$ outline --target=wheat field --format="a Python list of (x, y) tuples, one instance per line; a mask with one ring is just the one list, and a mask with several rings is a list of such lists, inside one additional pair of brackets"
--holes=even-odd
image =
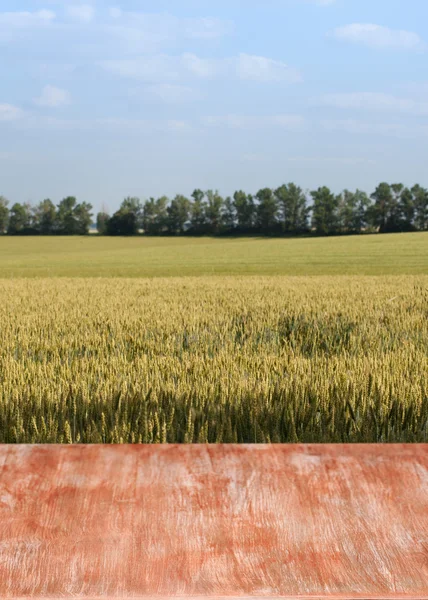
[(94, 443), (229, 442), (427, 442), (428, 434), (428, 274), (395, 276), (294, 276), (126, 278), (33, 278), (2, 279), (0, 289), (0, 442)]

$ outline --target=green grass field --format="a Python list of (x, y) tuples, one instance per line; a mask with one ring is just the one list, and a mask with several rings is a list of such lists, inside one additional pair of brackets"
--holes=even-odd
[(230, 275), (363, 275), (428, 274), (428, 233), (415, 233), (328, 238), (280, 239), (241, 238), (233, 239), (191, 238), (104, 238), (96, 236), (80, 237), (28, 237), (0, 237), (0, 278), (39, 277), (125, 277), (129, 278), (150, 277)]

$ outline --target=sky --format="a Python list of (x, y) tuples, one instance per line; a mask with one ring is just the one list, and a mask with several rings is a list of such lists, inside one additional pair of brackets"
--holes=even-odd
[(239, 188), (253, 194), (262, 187), (274, 187), (293, 181), (307, 191), (326, 184), (334, 191), (359, 188), (371, 193), (379, 181), (428, 184), (428, 0), (116, 0), (0, 0), (0, 192), (12, 202), (36, 202), (49, 197), (56, 203), (70, 194), (112, 214), (125, 196), (152, 197), (191, 193), (195, 188), (214, 189), (227, 196)]

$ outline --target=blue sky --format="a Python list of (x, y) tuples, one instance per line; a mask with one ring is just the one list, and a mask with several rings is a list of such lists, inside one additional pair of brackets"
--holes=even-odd
[(0, 0), (0, 192), (12, 201), (36, 203), (47, 196), (56, 202), (68, 194), (113, 212), (126, 195), (148, 196), (190, 194), (194, 188), (215, 189), (226, 195), (239, 188), (252, 192), (293, 180), (305, 189), (324, 184), (339, 192), (344, 187), (372, 190), (380, 180), (428, 185), (428, 0), (160, 0), (154, 1), (137, 0)]

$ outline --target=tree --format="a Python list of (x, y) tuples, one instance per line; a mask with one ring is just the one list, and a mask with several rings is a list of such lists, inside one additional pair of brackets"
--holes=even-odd
[(137, 230), (143, 227), (143, 206), (140, 199), (137, 197), (132, 197), (128, 196), (123, 200), (121, 205), (120, 210), (122, 214), (131, 213), (135, 215), (135, 219), (137, 224)]
[(256, 208), (253, 197), (240, 190), (235, 192), (233, 197), (234, 199), (234, 205), (236, 212), (237, 228), (240, 233), (249, 233), (254, 229)]
[(137, 217), (141, 216), (143, 207), (141, 201), (138, 197), (132, 197), (128, 196), (123, 200), (120, 208), (123, 213), (128, 212), (133, 212)]
[(136, 235), (138, 232), (138, 224), (136, 214), (132, 211), (128, 211), (120, 209), (108, 220), (106, 234), (113, 236), (127, 236)]
[(402, 231), (403, 227), (403, 220), (401, 200), (402, 194), (404, 190), (404, 185), (399, 183), (400, 184), (393, 184), (390, 186), (392, 194), (392, 199), (389, 211), (387, 222), (387, 231), (394, 232), (398, 231)]
[(45, 199), (39, 203), (36, 207), (34, 213), (35, 226), (38, 231), (43, 235), (47, 235), (55, 233), (55, 229), (57, 217), (55, 205), (53, 203), (50, 199)]
[(379, 184), (371, 196), (374, 201), (372, 212), (372, 222), (374, 226), (378, 228), (380, 233), (387, 232), (393, 210), (394, 196), (391, 187), (388, 183), (384, 182)]
[(412, 187), (412, 191), (414, 202), (414, 209), (415, 213), (414, 220), (416, 228), (421, 231), (425, 231), (428, 230), (428, 190), (423, 188), (419, 184)]
[(110, 218), (110, 217), (106, 212), (102, 211), (97, 214), (96, 223), (97, 230), (100, 235), (105, 235), (107, 232), (108, 226), (108, 222)]
[(70, 196), (63, 199), (58, 205), (56, 217), (56, 225), (55, 227), (58, 233), (62, 235), (87, 235), (92, 222), (92, 205), (85, 202), (78, 204), (75, 197)]
[(27, 204), (23, 204), (15, 203), (12, 207), (10, 211), (8, 227), (7, 231), (8, 235), (24, 235), (30, 233), (32, 233), (31, 228), (32, 223), (31, 222), (32, 215), (31, 214), (31, 207)]
[(217, 191), (208, 190), (205, 194), (207, 198), (207, 204), (205, 212), (208, 223), (209, 232), (214, 234), (218, 233), (221, 227), (221, 222), (222, 210), (224, 203), (224, 201)]
[(167, 208), (169, 200), (166, 196), (164, 196), (156, 200), (153, 197), (144, 203), (142, 215), (142, 221), (144, 232), (148, 235), (158, 235), (166, 232), (168, 225), (168, 215)]
[(168, 214), (167, 209), (169, 202), (169, 198), (166, 196), (162, 196), (156, 200), (155, 205), (155, 218), (153, 235), (161, 235), (167, 231), (168, 223)]
[(348, 190), (344, 190), (339, 196), (338, 201), (338, 227), (341, 232), (346, 233), (360, 233), (367, 226), (368, 210), (370, 201), (366, 193), (359, 190), (352, 192)]
[(192, 194), (193, 201), (190, 212), (191, 214), (191, 232), (196, 235), (201, 235), (207, 233), (207, 224), (206, 207), (206, 203), (204, 200), (204, 193), (200, 190), (195, 190)]
[(293, 183), (287, 185), (283, 185), (275, 190), (274, 194), (278, 204), (282, 222), (282, 232), (288, 234), (292, 233), (294, 234), (301, 233), (308, 230), (308, 221), (309, 209), (307, 205), (306, 197), (302, 189)]
[(355, 207), (354, 218), (355, 218), (353, 226), (356, 232), (361, 232), (366, 229), (369, 223), (370, 212), (371, 206), (371, 201), (369, 197), (366, 192), (357, 189), (355, 193)]
[(58, 204), (57, 215), (57, 232), (62, 235), (76, 235), (78, 227), (77, 222), (75, 216), (75, 209), (77, 205), (77, 201), (75, 197), (70, 196), (65, 198)]
[(176, 195), (174, 199), (171, 201), (170, 205), (167, 209), (168, 221), (168, 232), (174, 235), (182, 235), (189, 220), (190, 204), (189, 199), (182, 195)]
[(156, 212), (155, 199), (151, 198), (145, 202), (142, 211), (142, 227), (146, 235), (152, 235), (153, 231), (153, 228), (156, 216)]
[(1, 196), (0, 197), (0, 235), (1, 235), (6, 232), (8, 227), (9, 217), (8, 201), (5, 197)]
[(198, 202), (202, 202), (205, 195), (203, 191), (199, 189), (195, 189), (191, 195), (194, 201)]
[(414, 221), (415, 215), (415, 206), (414, 197), (412, 191), (408, 188), (404, 188), (401, 192), (399, 200), (399, 211), (400, 227), (402, 231), (414, 231), (415, 229)]
[(75, 208), (74, 212), (74, 216), (76, 223), (76, 233), (79, 235), (85, 235), (89, 234), (89, 230), (91, 226), (93, 214), (92, 213), (92, 205), (88, 203), (84, 202), (79, 204)]
[(257, 207), (257, 225), (260, 232), (266, 235), (274, 233), (278, 230), (278, 223), (277, 219), (278, 211), (278, 204), (273, 191), (269, 188), (264, 188), (257, 192), (256, 197), (259, 203)]
[(224, 202), (221, 216), (222, 228), (225, 232), (231, 233), (235, 230), (236, 222), (236, 212), (235, 208), (234, 203), (231, 197), (227, 197)]
[(318, 235), (328, 235), (337, 233), (339, 226), (338, 208), (339, 206), (339, 197), (333, 194), (328, 187), (324, 186), (314, 191), (310, 192), (313, 200), (312, 215), (312, 225)]

